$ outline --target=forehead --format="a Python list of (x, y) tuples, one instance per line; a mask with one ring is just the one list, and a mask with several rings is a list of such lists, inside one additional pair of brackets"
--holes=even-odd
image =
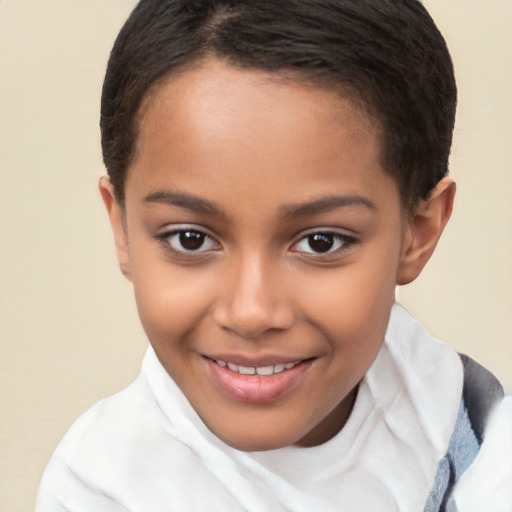
[(127, 190), (146, 190), (164, 185), (173, 188), (193, 188), (197, 191), (221, 190), (242, 193), (250, 198), (255, 193), (265, 194), (270, 200), (283, 186), (299, 195), (325, 195), (335, 183), (346, 192), (356, 192), (352, 188), (364, 188), (369, 194), (389, 178), (381, 167), (379, 125), (350, 99), (327, 89), (286, 79), (266, 72), (236, 68), (219, 61), (207, 61), (195, 68), (172, 76), (149, 96), (143, 106), (135, 157), (128, 173)]

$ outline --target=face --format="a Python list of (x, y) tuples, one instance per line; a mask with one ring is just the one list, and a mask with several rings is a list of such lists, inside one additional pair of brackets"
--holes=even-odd
[(122, 269), (133, 282), (140, 319), (159, 359), (209, 429), (229, 445), (246, 451), (273, 449), (293, 444), (311, 446), (325, 442), (340, 430), (350, 413), (357, 386), (379, 351), (389, 319), (402, 252), (404, 230), (398, 188), (380, 164), (377, 125), (349, 101), (323, 89), (286, 81), (261, 71), (241, 70), (213, 60), (172, 78), (155, 92), (144, 106), (136, 155), (127, 176), (124, 223), (114, 220)]

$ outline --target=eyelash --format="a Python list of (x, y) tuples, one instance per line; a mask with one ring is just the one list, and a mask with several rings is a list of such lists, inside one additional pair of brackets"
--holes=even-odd
[[(220, 245), (216, 239), (203, 230), (193, 226), (179, 226), (181, 227), (156, 235), (155, 237), (164, 247), (164, 249), (178, 255), (191, 256), (204, 255), (220, 249)], [(196, 249), (200, 249), (203, 246), (205, 242), (209, 242), (215, 246), (206, 250), (187, 249), (183, 245), (184, 240), (181, 240), (181, 237), (187, 234), (191, 234), (198, 235), (199, 240), (195, 240), (201, 243)], [(177, 241), (183, 248), (180, 248), (173, 247), (173, 243)], [(195, 243), (191, 236), (190, 242)], [(172, 240), (175, 236), (177, 240)]]
[[(204, 256), (221, 249), (221, 244), (212, 236), (201, 228), (194, 226), (181, 226), (154, 236), (163, 246), (165, 250), (182, 257), (191, 257)], [(356, 238), (339, 232), (327, 229), (317, 229), (301, 234), (297, 241), (292, 244), (290, 248), (291, 252), (299, 253), (308, 259), (319, 260), (326, 259), (344, 252), (357, 242)], [(198, 244), (196, 248), (188, 249), (183, 246), (184, 241), (181, 237), (188, 235), (195, 235), (190, 237), (189, 241)], [(313, 241), (320, 245), (324, 244), (325, 251), (321, 250), (316, 250), (310, 245)], [(312, 250), (297, 249), (301, 243), (307, 243)], [(213, 245), (205, 250), (197, 250), (202, 248), (205, 243)], [(176, 243), (180, 244), (181, 248), (174, 246)], [(313, 237), (317, 237), (315, 241)], [(331, 248), (328, 244), (332, 244)]]
[[(300, 253), (310, 259), (318, 260), (327, 259), (333, 256), (338, 255), (346, 251), (357, 242), (356, 238), (339, 232), (327, 229), (317, 229), (301, 234), (300, 238), (291, 246), (291, 251)], [(331, 248), (327, 246), (325, 251), (305, 250), (297, 250), (296, 248), (302, 243), (307, 243), (312, 250), (311, 244), (313, 237), (317, 237), (316, 241), (320, 244), (332, 244)]]

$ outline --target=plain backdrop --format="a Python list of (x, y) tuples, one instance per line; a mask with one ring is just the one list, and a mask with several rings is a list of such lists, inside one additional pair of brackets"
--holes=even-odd
[[(98, 122), (100, 91), (108, 53), (118, 31), (135, 2), (129, 0), (0, 0), (0, 463), (0, 510), (8, 512), (32, 511), (39, 478), (53, 450), (74, 419), (97, 400), (126, 386), (138, 373), (147, 342), (138, 321), (130, 287), (117, 269), (109, 225), (97, 192), (97, 180), (104, 171), (100, 155)], [(451, 47), (459, 85), (460, 97), (451, 172), (458, 184), (455, 213), (428, 268), (415, 283), (398, 291), (399, 299), (439, 337), (488, 366), (512, 390), (512, 48), (512, 2), (508, 0), (424, 0)]]

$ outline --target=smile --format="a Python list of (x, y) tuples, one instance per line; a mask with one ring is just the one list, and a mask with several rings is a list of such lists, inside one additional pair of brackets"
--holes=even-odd
[(228, 367), (231, 371), (236, 372), (242, 375), (250, 375), (269, 376), (283, 372), (284, 370), (288, 370), (300, 363), (300, 361), (291, 363), (257, 367), (248, 366), (244, 366), (238, 365), (234, 363), (221, 360), (216, 360), (215, 362), (222, 367)]
[(304, 375), (313, 363), (314, 358), (293, 362), (272, 364), (264, 363), (264, 366), (255, 366), (243, 365), (220, 359), (205, 358), (212, 381), (222, 393), (235, 400), (252, 403), (263, 403), (275, 400), (297, 388), (303, 380)]

